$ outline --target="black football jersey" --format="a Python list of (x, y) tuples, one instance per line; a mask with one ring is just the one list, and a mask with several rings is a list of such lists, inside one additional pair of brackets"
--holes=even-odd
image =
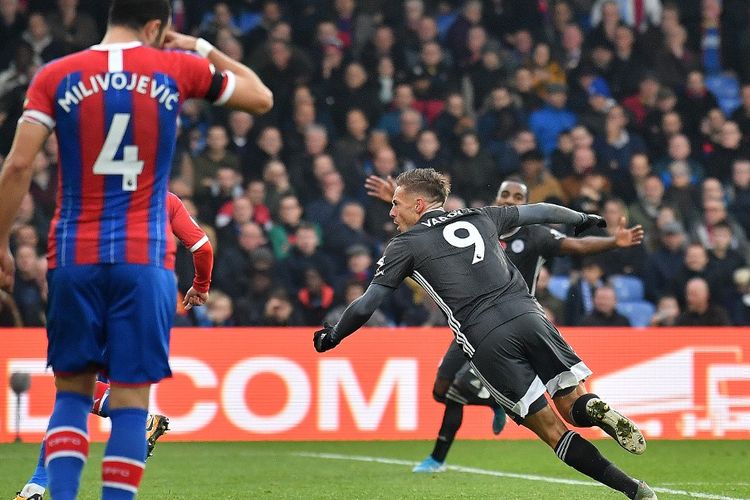
[(407, 277), (412, 277), (435, 301), (446, 315), (450, 327), (466, 353), (472, 357), (476, 345), (491, 331), (506, 322), (522, 314), (541, 311), (521, 275), (498, 244), (499, 234), (507, 234), (518, 223), (518, 209), (514, 207), (486, 207), (477, 209), (471, 208), (457, 210), (447, 213), (441, 210), (427, 212), (410, 230), (393, 237), (380, 260), (372, 283), (395, 288)]
[(553, 258), (559, 254), (562, 240), (567, 236), (552, 228), (542, 225), (520, 226), (509, 233), (500, 236), (500, 244), (504, 249), (506, 254), (519, 271), (527, 284), (531, 294), (534, 295), (538, 274), (544, 262)]

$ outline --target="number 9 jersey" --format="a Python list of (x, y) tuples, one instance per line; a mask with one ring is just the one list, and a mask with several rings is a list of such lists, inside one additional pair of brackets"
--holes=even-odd
[(132, 42), (94, 46), (87, 50), (53, 61), (42, 68), (29, 87), (21, 120), (39, 123), (56, 130), (59, 146), (59, 179), (56, 209), (49, 231), (48, 264), (50, 269), (71, 265), (114, 263), (145, 264), (169, 269), (174, 265), (170, 255), (174, 251), (167, 209), (167, 188), (174, 150), (179, 108), (186, 99), (199, 97), (221, 105), (230, 98), (235, 86), (235, 76), (230, 72), (219, 72), (205, 59), (189, 53), (160, 50)]
[(517, 207), (487, 207), (479, 209), (461, 209), (447, 213), (441, 210), (426, 212), (413, 228), (392, 238), (379, 262), (373, 283), (395, 288), (407, 277), (414, 279), (435, 301), (447, 317), (448, 324), (467, 355), (473, 356), (475, 348), (487, 334), (505, 322), (528, 312), (540, 312), (540, 307), (531, 295), (520, 273), (507, 257), (498, 242), (498, 236), (517, 226), (518, 212)]

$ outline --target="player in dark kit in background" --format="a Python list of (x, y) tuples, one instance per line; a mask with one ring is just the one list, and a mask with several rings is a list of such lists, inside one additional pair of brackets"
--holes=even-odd
[[(433, 389), (434, 398), (445, 405), (444, 414), (439, 433), (432, 453), (412, 470), (416, 472), (434, 473), (443, 471), (446, 456), (462, 423), (464, 405), (490, 406), (494, 411), (492, 431), (499, 435), (505, 423), (505, 415), (501, 406), (497, 405), (472, 371), (460, 346), (453, 339), (439, 367)], [(642, 227), (636, 226), (626, 230), (624, 217), (614, 236), (571, 238), (556, 230), (542, 225), (519, 226), (506, 234), (500, 235), (500, 243), (509, 259), (516, 266), (533, 296), (535, 291), (537, 277), (544, 262), (560, 255), (587, 255), (641, 244), (644, 234)], [(512, 206), (525, 205), (528, 201), (528, 187), (520, 181), (506, 180), (500, 186), (495, 201), (496, 206)], [(375, 176), (368, 178), (366, 185), (369, 195), (385, 201), (392, 199), (394, 187), (390, 179), (382, 179)]]
[(583, 382), (591, 373), (545, 316), (520, 274), (497, 244), (499, 236), (518, 226), (545, 223), (559, 223), (576, 225), (575, 235), (595, 225), (604, 227), (604, 220), (596, 215), (583, 214), (557, 205), (542, 204), (457, 210), (447, 213), (442, 208), (449, 192), (449, 184), (446, 178), (432, 169), (415, 169), (398, 176), (390, 214), (400, 233), (391, 240), (378, 264), (376, 274), (366, 292), (349, 306), (336, 326), (326, 325), (314, 334), (314, 347), (319, 353), (334, 348), (346, 337), (358, 329), (405, 278), (411, 276), (441, 307), (455, 336), (483, 385), (516, 422), (535, 432), (566, 464), (633, 499), (656, 499), (656, 494), (643, 482), (631, 478), (602, 456), (592, 444), (567, 427), (547, 403), (544, 392), (549, 392), (560, 415), (572, 425), (582, 427), (598, 426), (612, 436), (625, 449), (638, 455), (645, 452), (646, 442), (637, 427), (595, 395), (587, 392)]
[(60, 156), (58, 198), (48, 240), (48, 363), (54, 371), (57, 394), (45, 441), (45, 463), (51, 496), (57, 500), (75, 499), (88, 453), (87, 421), (98, 371), (104, 372), (111, 381), (110, 406), (111, 433), (104, 454), (102, 469), (102, 499), (126, 500), (135, 497), (145, 468), (146, 443), (143, 438), (151, 385), (172, 374), (168, 364), (169, 334), (175, 307), (175, 279), (170, 251), (176, 246), (168, 228), (167, 187), (175, 145), (178, 112), (184, 99), (199, 98), (253, 113), (267, 112), (273, 105), (273, 95), (252, 70), (215, 49), (209, 42), (169, 31), (172, 10), (168, 0), (112, 0), (106, 34), (101, 44), (56, 60), (41, 68), (29, 87), (13, 145), (0, 174), (0, 286), (13, 286), (14, 261), (9, 249), (9, 231), (24, 194), (30, 187), (34, 158), (53, 129), (57, 136)]

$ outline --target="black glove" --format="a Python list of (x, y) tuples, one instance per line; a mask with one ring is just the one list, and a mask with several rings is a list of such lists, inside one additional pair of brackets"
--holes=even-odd
[(338, 345), (338, 341), (334, 340), (333, 335), (334, 331), (333, 326), (326, 322), (323, 326), (323, 328), (315, 332), (313, 339), (315, 348), (317, 352), (324, 352), (334, 348)]
[(574, 236), (578, 236), (585, 231), (591, 227), (596, 226), (604, 229), (607, 225), (605, 220), (600, 216), (593, 214), (584, 214), (586, 218), (584, 221), (575, 226), (574, 232)]

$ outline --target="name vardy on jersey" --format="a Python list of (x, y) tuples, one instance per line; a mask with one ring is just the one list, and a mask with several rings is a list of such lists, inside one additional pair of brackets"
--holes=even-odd
[(179, 101), (179, 92), (164, 83), (159, 83), (149, 76), (130, 73), (117, 72), (93, 75), (88, 78), (88, 82), (80, 81), (67, 90), (62, 98), (57, 100), (58, 105), (69, 114), (73, 105), (77, 105), (87, 97), (109, 89), (132, 91), (147, 95), (156, 100), (171, 112)]
[(431, 218), (421, 222), (421, 224), (426, 226), (431, 227), (435, 225), (449, 220), (455, 217), (464, 213), (464, 210), (454, 210), (442, 216), (436, 217)]

